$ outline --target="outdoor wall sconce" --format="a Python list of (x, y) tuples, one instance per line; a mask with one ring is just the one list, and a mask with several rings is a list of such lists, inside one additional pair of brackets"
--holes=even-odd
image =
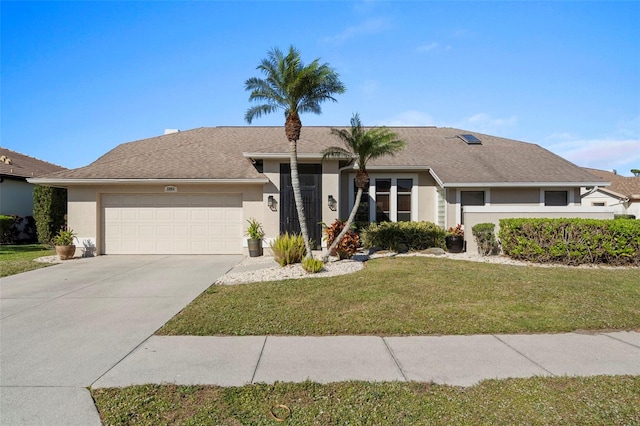
[(271, 194), (268, 198), (268, 203), (267, 201), (268, 206), (272, 211), (276, 211), (277, 207), (277, 203), (274, 196), (272, 195)]
[(328, 198), (328, 206), (330, 210), (335, 211), (336, 209), (337, 204), (337, 200), (331, 195), (329, 195)]

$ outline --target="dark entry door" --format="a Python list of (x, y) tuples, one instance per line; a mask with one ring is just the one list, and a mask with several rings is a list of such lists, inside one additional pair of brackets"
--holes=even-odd
[[(322, 168), (322, 164), (298, 164), (299, 177), (301, 194), (303, 202), (309, 236), (312, 241), (312, 247), (318, 249), (321, 247), (322, 227), (320, 223), (322, 219), (321, 208), (321, 196), (322, 190), (321, 186)], [(280, 185), (281, 190), (280, 229), (281, 233), (287, 232), (297, 234), (301, 233), (291, 182), (291, 172), (289, 164), (284, 163), (280, 165)]]

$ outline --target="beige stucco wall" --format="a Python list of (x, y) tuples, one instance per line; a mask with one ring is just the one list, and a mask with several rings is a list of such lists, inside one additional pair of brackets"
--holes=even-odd
[(517, 205), (523, 204), (534, 205), (540, 205), (540, 188), (492, 188), (490, 191), (490, 205), (496, 204)]
[[(69, 186), (68, 191), (68, 225), (76, 234), (78, 239), (76, 256), (83, 256), (83, 249), (95, 248), (95, 254), (101, 254), (103, 230), (101, 228), (101, 194), (112, 193), (164, 193), (165, 184), (155, 184), (153, 185), (113, 185)], [(267, 218), (266, 191), (263, 195), (264, 184), (210, 184), (204, 185), (174, 184), (178, 189), (178, 193), (242, 193), (243, 201), (243, 221), (254, 218), (263, 223)], [(243, 245), (246, 246), (246, 240)]]
[[(279, 195), (280, 187), (280, 166), (281, 160), (264, 160), (263, 165), (263, 174), (271, 181), (264, 185), (264, 198), (263, 198), (265, 209), (262, 222), (265, 233), (266, 240), (270, 241), (278, 236), (280, 228), (280, 199)], [(268, 198), (270, 195), (274, 197), (277, 202), (275, 210), (272, 210), (267, 207)]]
[(602, 219), (613, 219), (614, 215), (613, 210), (606, 208), (586, 207), (580, 206), (576, 207), (512, 206), (466, 206), (464, 214), (465, 230), (466, 252), (477, 253), (477, 245), (473, 236), (472, 231), (473, 226), (479, 223), (494, 223), (496, 235), (499, 231), (499, 220), (506, 218), (579, 218)]
[(434, 178), (427, 172), (420, 172), (418, 176), (418, 221), (428, 221), (437, 224), (438, 220), (437, 203), (438, 203), (437, 184)]
[(4, 215), (33, 216), (33, 191), (34, 185), (24, 181), (4, 178), (0, 184), (0, 214)]
[[(339, 165), (338, 161), (324, 161), (322, 164), (322, 194), (321, 198), (322, 212), (322, 222), (328, 225), (332, 223), (338, 218), (346, 219), (349, 213), (351, 207), (344, 200), (339, 183)], [(328, 198), (330, 194), (336, 199), (338, 203), (335, 211), (330, 209), (328, 203)], [(326, 242), (322, 241), (322, 246), (326, 247)], [(344, 210), (347, 213), (343, 214)]]
[(456, 203), (457, 189), (455, 188), (446, 188), (445, 191), (446, 208), (445, 221), (445, 228), (454, 227), (459, 221), (457, 218), (456, 212), (459, 207)]

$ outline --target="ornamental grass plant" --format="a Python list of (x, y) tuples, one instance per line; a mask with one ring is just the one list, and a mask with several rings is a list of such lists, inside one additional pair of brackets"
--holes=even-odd
[(306, 251), (304, 239), (302, 235), (291, 234), (287, 233), (282, 234), (271, 243), (271, 248), (275, 261), (282, 266), (296, 263), (300, 263), (306, 254)]

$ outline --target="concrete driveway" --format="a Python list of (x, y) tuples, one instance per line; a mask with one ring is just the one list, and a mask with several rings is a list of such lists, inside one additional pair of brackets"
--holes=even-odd
[(87, 388), (143, 342), (173, 316), (244, 257), (240, 256), (105, 256), (83, 259), (0, 279), (0, 424), (5, 425), (99, 425), (100, 421)]

